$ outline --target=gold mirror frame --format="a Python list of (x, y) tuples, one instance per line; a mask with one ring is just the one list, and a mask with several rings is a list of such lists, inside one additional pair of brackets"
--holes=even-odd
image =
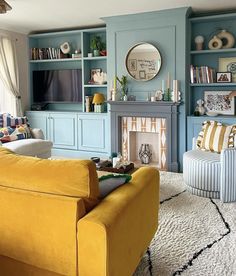
[(126, 69), (130, 77), (137, 81), (147, 81), (151, 80), (156, 77), (160, 70), (161, 69), (162, 61), (161, 55), (158, 49), (153, 45), (149, 43), (143, 42), (136, 44), (130, 49), (129, 50), (126, 56), (125, 63)]

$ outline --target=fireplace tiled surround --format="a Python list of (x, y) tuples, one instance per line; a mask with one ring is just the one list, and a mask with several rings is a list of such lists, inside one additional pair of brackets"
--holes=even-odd
[[(153, 158), (158, 168), (169, 171), (178, 172), (179, 168), (177, 157), (177, 140), (178, 134), (177, 132), (178, 128), (177, 124), (178, 108), (178, 104), (171, 102), (157, 102), (135, 101), (133, 102), (129, 101), (125, 102), (119, 101), (109, 101), (108, 106), (110, 113), (111, 141), (111, 146), (112, 152), (121, 152), (124, 156), (125, 159), (130, 159), (131, 154), (133, 158), (134, 153), (130, 151), (130, 147), (136, 147), (132, 143), (132, 136), (144, 133), (150, 136), (145, 138), (143, 141), (147, 139), (153, 141), (152, 147), (158, 147), (152, 150), (154, 154)], [(142, 140), (142, 138), (135, 137), (133, 141)], [(135, 150), (137, 156), (137, 147)]]

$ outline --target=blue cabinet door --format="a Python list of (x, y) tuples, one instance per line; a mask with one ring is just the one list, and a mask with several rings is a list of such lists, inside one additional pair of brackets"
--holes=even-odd
[(53, 147), (55, 148), (68, 149), (77, 149), (77, 141), (76, 137), (77, 131), (77, 115), (74, 113), (50, 113), (49, 116), (49, 125), (48, 130), (49, 134), (49, 138), (53, 143)]
[(107, 115), (99, 114), (87, 114), (85, 115), (79, 115), (78, 120), (79, 124), (78, 125), (78, 148), (79, 150), (97, 152), (107, 153), (108, 151), (108, 132), (106, 128), (107, 126)]
[(38, 128), (42, 129), (43, 133), (44, 133), (45, 139), (49, 139), (48, 134), (48, 120), (49, 114), (46, 112), (35, 111), (33, 112), (26, 112), (26, 116), (28, 117), (29, 123), (31, 128)]

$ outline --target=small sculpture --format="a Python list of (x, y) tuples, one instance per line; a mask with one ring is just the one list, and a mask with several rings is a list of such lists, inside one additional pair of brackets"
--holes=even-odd
[(208, 46), (210, 50), (212, 50), (221, 49), (223, 44), (221, 39), (219, 38), (217, 37), (219, 36), (215, 36), (209, 41)]
[(203, 50), (204, 37), (200, 35), (199, 35), (197, 36), (196, 36), (194, 41), (195, 41), (196, 46), (196, 50)]
[(204, 115), (206, 110), (204, 106), (202, 105), (204, 105), (204, 101), (201, 99), (200, 98), (197, 102), (197, 105), (195, 111), (194, 110), (194, 115), (197, 116), (202, 115), (200, 116)]
[(223, 49), (232, 48), (234, 47), (235, 39), (233, 35), (227, 31), (225, 30), (221, 30), (217, 35), (218, 38), (222, 40), (222, 47)]

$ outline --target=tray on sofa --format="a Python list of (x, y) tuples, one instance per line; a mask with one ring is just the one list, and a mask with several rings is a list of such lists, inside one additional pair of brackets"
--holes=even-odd
[(116, 173), (127, 173), (133, 170), (134, 168), (134, 163), (131, 163), (123, 167), (119, 168), (114, 168), (112, 167), (112, 163), (109, 161), (102, 161), (101, 163), (100, 161), (99, 168), (98, 166), (97, 170), (102, 171), (104, 171)]

